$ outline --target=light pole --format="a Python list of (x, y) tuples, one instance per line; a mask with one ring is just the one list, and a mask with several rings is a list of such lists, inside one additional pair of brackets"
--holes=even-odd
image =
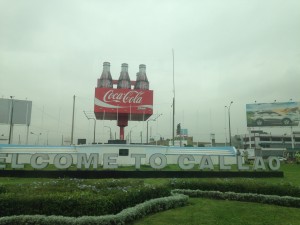
[(154, 121), (152, 120), (147, 120), (147, 126), (146, 139), (146, 143), (148, 146), (148, 125), (149, 121)]
[(73, 106), (72, 121), (71, 136), (71, 141), (70, 145), (73, 145), (74, 129), (74, 125), (75, 115), (75, 97), (76, 97), (74, 94), (73, 99)]
[(93, 121), (94, 119), (94, 130), (93, 139), (93, 143), (95, 143), (95, 139), (96, 127), (96, 120), (95, 115), (91, 112), (89, 112), (83, 111), (88, 120), (92, 119)]
[(14, 106), (14, 102), (13, 97), (15, 96), (10, 96), (11, 100), (11, 104), (10, 117), (10, 126), (9, 135), (8, 144), (11, 144), (12, 140), (10, 139), (12, 139), (13, 127), (13, 114)]
[(110, 141), (112, 138), (111, 127), (107, 126), (105, 126), (103, 127), (109, 128), (110, 132)]
[(131, 132), (132, 134), (132, 129), (136, 127), (138, 125), (136, 125), (130, 129), (129, 136), (129, 144), (132, 143)]
[(211, 142), (211, 146), (214, 147), (215, 145), (215, 134), (213, 133), (210, 134)]
[(159, 119), (157, 118), (163, 114), (158, 114), (156, 118), (148, 120), (147, 121), (147, 132), (146, 137), (147, 135), (146, 139), (146, 143), (148, 146), (148, 122), (151, 121), (156, 121), (156, 119)]
[(231, 135), (231, 128), (230, 113), (230, 109), (233, 102), (232, 100), (229, 105), (230, 106), (225, 106), (228, 110), (228, 115), (229, 129), (229, 142), (230, 146), (232, 146)]
[(42, 133), (36, 134), (34, 132), (30, 132), (30, 134), (32, 134), (36, 136), (37, 136), (37, 143), (36, 141), (37, 145), (39, 145), (39, 138), (41, 134), (42, 136)]
[[(158, 133), (157, 132), (156, 139), (156, 147), (158, 143), (157, 135), (159, 135), (159, 141), (161, 141), (162, 137), (162, 135)], [(160, 144), (161, 146), (161, 143)]]

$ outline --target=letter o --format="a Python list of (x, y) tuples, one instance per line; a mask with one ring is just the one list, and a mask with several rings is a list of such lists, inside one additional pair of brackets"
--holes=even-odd
[[(149, 158), (150, 164), (150, 166), (154, 169), (160, 169), (164, 168), (167, 164), (167, 159), (165, 155), (158, 153), (151, 155), (150, 160)], [(158, 164), (155, 162), (158, 157), (160, 160), (160, 164)]]
[[(72, 155), (70, 154), (57, 154), (54, 158), (54, 166), (59, 169), (64, 169), (69, 168), (72, 164)], [(64, 157), (66, 161), (64, 164), (62, 163), (61, 162)]]
[[(270, 170), (275, 171), (275, 170), (279, 170), (280, 168), (280, 162), (278, 158), (273, 156), (269, 156), (271, 157), (268, 157), (268, 163)], [(275, 165), (273, 165), (273, 161), (275, 161)]]

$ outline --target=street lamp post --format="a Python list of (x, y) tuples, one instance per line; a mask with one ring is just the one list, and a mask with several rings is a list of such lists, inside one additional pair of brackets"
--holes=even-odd
[(233, 102), (232, 100), (229, 105), (230, 106), (225, 106), (228, 110), (228, 116), (229, 130), (229, 142), (230, 146), (232, 146), (231, 135), (231, 128), (230, 113), (230, 108)]
[(156, 119), (159, 119), (157, 118), (163, 114), (158, 114), (156, 118), (148, 120), (147, 121), (147, 130), (146, 137), (147, 135), (146, 139), (146, 143), (148, 146), (148, 125), (149, 121), (156, 121)]
[(37, 143), (36, 141), (37, 145), (39, 145), (39, 138), (41, 134), (42, 136), (42, 133), (35, 134), (34, 132), (31, 132), (29, 133), (34, 135), (37, 136)]
[(136, 127), (138, 125), (135, 126), (130, 129), (129, 136), (129, 144), (132, 143), (131, 132), (132, 134), (132, 129)]
[(95, 139), (96, 127), (96, 120), (95, 115), (90, 112), (83, 111), (87, 119), (90, 120), (90, 119), (94, 120), (94, 130), (93, 139), (93, 143), (95, 143)]
[[(159, 134), (159, 141), (161, 141), (162, 137), (162, 135), (158, 133), (157, 132), (156, 139), (156, 147), (158, 144), (158, 139), (157, 138)], [(161, 143), (160, 144), (161, 146)]]
[(215, 145), (215, 134), (213, 133), (210, 134), (211, 142), (211, 146), (214, 147)]
[(146, 143), (148, 146), (148, 125), (149, 121), (154, 121), (152, 120), (147, 120), (147, 126), (146, 139)]
[(109, 128), (110, 132), (110, 139), (111, 141), (112, 137), (111, 127), (107, 126), (105, 126), (103, 127)]
[(13, 97), (15, 96), (10, 96), (11, 100), (11, 104), (10, 117), (10, 124), (9, 135), (8, 144), (11, 144), (12, 140), (10, 139), (12, 139), (13, 127), (13, 114), (14, 106), (14, 102)]

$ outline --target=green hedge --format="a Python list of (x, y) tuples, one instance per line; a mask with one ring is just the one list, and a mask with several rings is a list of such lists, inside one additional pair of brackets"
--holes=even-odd
[(200, 190), (217, 191), (226, 192), (249, 193), (265, 194), (270, 195), (289, 196), (300, 197), (300, 187), (294, 186), (291, 184), (286, 183), (278, 184), (271, 184), (262, 182), (258, 182), (252, 179), (235, 180), (231, 179), (221, 179), (213, 181), (205, 181), (197, 179), (191, 179), (187, 180), (183, 179), (173, 179), (169, 182), (172, 189), (183, 189)]
[(0, 218), (0, 225), (24, 224), (29, 225), (52, 225), (54, 224), (67, 225), (123, 225), (132, 222), (149, 214), (169, 209), (183, 206), (187, 204), (188, 200), (188, 196), (184, 195), (176, 195), (172, 196), (154, 199), (145, 202), (137, 205), (133, 207), (125, 209), (119, 213), (115, 215), (95, 216), (85, 216), (77, 218), (73, 217), (54, 216), (34, 215), (24, 215), (5, 217)]
[(215, 199), (228, 200), (240, 201), (253, 202), (283, 206), (290, 207), (295, 207), (300, 208), (300, 198), (285, 196), (267, 195), (248, 193), (241, 193), (227, 192), (213, 191), (191, 190), (176, 189), (172, 191), (174, 193), (187, 195), (191, 197), (202, 197)]
[(169, 196), (170, 192), (168, 188), (160, 186), (156, 187), (148, 186), (134, 190), (134, 189), (115, 192), (109, 195), (80, 191), (68, 193), (69, 192), (57, 192), (40, 195), (32, 193), (31, 195), (18, 195), (9, 192), (0, 194), (0, 216), (21, 215), (32, 215), (36, 214), (51, 215), (60, 215), (77, 217), (85, 215), (88, 216), (96, 216), (117, 213), (124, 209), (154, 198)]
[(6, 191), (6, 190), (5, 186), (4, 186), (0, 184), (0, 194), (3, 193), (7, 192)]

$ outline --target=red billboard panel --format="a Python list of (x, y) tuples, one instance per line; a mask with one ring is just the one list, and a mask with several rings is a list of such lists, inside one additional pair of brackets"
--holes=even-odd
[(145, 90), (125, 89), (103, 88), (95, 88), (94, 112), (97, 119), (104, 120), (117, 120), (119, 116), (128, 115), (128, 120), (139, 121), (144, 121), (148, 119), (153, 113), (153, 90)]

